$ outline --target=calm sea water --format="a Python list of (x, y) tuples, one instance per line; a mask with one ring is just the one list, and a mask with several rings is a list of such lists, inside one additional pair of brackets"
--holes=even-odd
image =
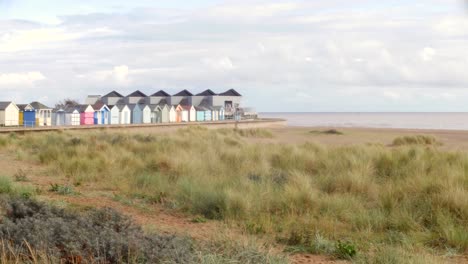
[(287, 120), (290, 126), (333, 127), (355, 127), (378, 128), (401, 128), (426, 129), (468, 130), (468, 113), (260, 113), (259, 116), (266, 118), (282, 118)]

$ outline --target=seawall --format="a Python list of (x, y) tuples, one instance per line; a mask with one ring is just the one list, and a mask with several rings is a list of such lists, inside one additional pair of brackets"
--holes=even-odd
[(286, 120), (282, 119), (264, 118), (260, 118), (262, 119), (236, 121), (228, 120), (224, 121), (206, 122), (171, 123), (143, 124), (115, 125), (102, 125), (80, 126), (34, 127), (35, 128), (12, 127), (4, 127), (0, 128), (0, 133), (24, 133), (41, 132), (56, 131), (79, 130), (88, 130), (111, 129), (143, 129), (150, 128), (155, 129), (160, 128), (162, 130), (195, 126), (199, 126), (206, 127), (210, 129), (225, 128), (237, 128), (241, 129), (252, 128), (263, 128), (282, 127), (287, 125)]

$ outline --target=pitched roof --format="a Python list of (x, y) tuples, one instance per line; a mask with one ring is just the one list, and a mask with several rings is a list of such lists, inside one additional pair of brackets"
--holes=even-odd
[(196, 111), (206, 111), (209, 110), (205, 107), (201, 106), (195, 106), (194, 109), (195, 107)]
[(85, 104), (83, 105), (78, 105), (78, 111), (80, 112), (84, 112), (90, 105), (89, 104)]
[(147, 95), (142, 92), (138, 90), (126, 96), (129, 97), (147, 97)]
[(199, 96), (211, 96), (218, 95), (212, 91), (213, 90), (208, 89), (196, 95)]
[(20, 109), (18, 110), (24, 111), (25, 109), (29, 104), (17, 104), (17, 107)]
[(166, 97), (170, 96), (169, 94), (162, 90), (161, 90), (157, 92), (151, 95), (151, 96), (158, 97)]
[(125, 97), (119, 93), (115, 91), (113, 91), (103, 96), (104, 97), (118, 97), (120, 98)]
[(127, 106), (129, 107), (132, 112), (135, 108), (141, 109), (139, 110), (142, 110), (139, 106), (138, 104), (128, 104)]
[(0, 102), (0, 110), (4, 110), (13, 102), (9, 101), (11, 102)]
[(147, 98), (141, 98), (138, 102), (138, 104), (147, 104)]
[(29, 104), (33, 107), (33, 108), (37, 110), (40, 109), (52, 109), (52, 108), (45, 105), (39, 102), (36, 101)]
[(187, 90), (183, 90), (178, 93), (173, 95), (174, 96), (192, 96), (194, 95)]
[(229, 89), (229, 90), (223, 93), (221, 93), (218, 95), (225, 96), (243, 96), (235, 90), (233, 89)]
[(163, 108), (161, 106), (156, 104), (157, 105), (152, 104), (154, 105), (149, 105), (149, 106), (153, 112), (155, 111), (159, 111)]
[(95, 110), (99, 110), (106, 106), (106, 104), (105, 104), (101, 101), (99, 101), (92, 105), (92, 106)]
[(64, 111), (67, 113), (72, 113), (76, 110), (77, 110), (79, 111), (78, 107), (72, 106), (67, 106), (69, 107), (65, 107)]

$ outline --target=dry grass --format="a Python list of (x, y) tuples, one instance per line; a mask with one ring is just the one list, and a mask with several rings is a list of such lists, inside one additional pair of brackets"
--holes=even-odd
[(244, 132), (225, 129), (216, 131), (190, 127), (169, 135), (128, 134), (102, 131), (82, 133), (72, 132), (29, 135), (6, 138), (4, 146), (18, 148), (31, 158), (50, 167), (50, 174), (68, 177), (75, 184), (90, 184), (113, 190), (120, 195), (158, 203), (197, 215), (240, 225), (248, 233), (275, 238), (299, 250), (317, 253), (329, 253), (329, 247), (316, 246), (316, 234), (330, 245), (336, 245), (338, 240), (349, 241), (358, 251), (357, 260), (381, 258), (391, 264), (394, 253), (415, 258), (424, 258), (431, 262), (438, 262), (437, 255), (452, 254), (467, 254), (468, 248), (468, 154), (463, 152), (448, 152), (424, 146), (435, 141), (422, 139), (423, 144), (406, 144), (409, 140), (392, 148), (380, 145), (368, 145), (331, 148), (311, 143), (293, 145), (248, 143), (244, 136), (270, 137), (271, 132), (260, 130)]

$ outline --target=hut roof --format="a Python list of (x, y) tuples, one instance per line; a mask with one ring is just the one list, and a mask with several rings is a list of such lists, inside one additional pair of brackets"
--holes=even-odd
[(115, 91), (113, 91), (103, 96), (104, 97), (118, 97), (120, 98), (125, 97), (119, 93)]
[(127, 105), (130, 109), (132, 111), (137, 108), (141, 110), (141, 109), (138, 104), (127, 104)]
[(205, 107), (209, 107), (210, 105), (209, 100), (205, 98), (206, 99), (204, 99), (200, 102), (199, 106)]
[(0, 110), (5, 110), (12, 102), (10, 101), (8, 102), (0, 102)]
[(93, 106), (92, 104), (92, 106), (95, 110), (100, 109), (104, 108), (102, 107), (106, 107), (109, 108), (101, 101), (96, 102)]
[(210, 110), (205, 107), (201, 106), (197, 106), (193, 108), (197, 109), (195, 110), (198, 111), (207, 111)]
[(221, 93), (218, 95), (225, 96), (243, 96), (235, 90), (233, 89), (229, 89), (229, 90), (223, 93)]
[(151, 96), (158, 97), (166, 97), (170, 96), (168, 93), (163, 90), (161, 90), (157, 92), (151, 95)]
[(29, 105), (32, 109), (32, 106), (28, 104), (17, 104), (17, 107), (20, 109), (18, 110), (24, 111)]
[(33, 108), (37, 110), (42, 109), (48, 109), (46, 110), (52, 109), (52, 108), (45, 105), (39, 102), (36, 101), (29, 104), (33, 107)]
[(208, 89), (196, 95), (199, 96), (211, 96), (218, 95), (212, 91), (213, 90)]
[(138, 90), (126, 96), (129, 97), (147, 97), (147, 95), (142, 92)]
[(79, 112), (83, 112), (87, 110), (86, 109), (90, 106), (92, 107), (92, 106), (88, 104), (84, 104), (82, 105), (78, 105), (78, 108)]
[(174, 96), (192, 96), (194, 95), (187, 90), (183, 90), (178, 93), (173, 95)]

